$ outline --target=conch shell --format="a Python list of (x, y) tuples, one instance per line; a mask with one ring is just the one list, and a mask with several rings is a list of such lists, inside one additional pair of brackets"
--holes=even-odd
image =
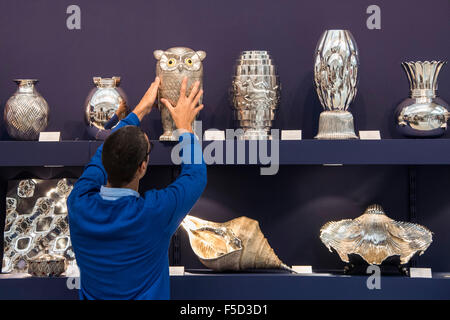
[(320, 229), (320, 238), (329, 250), (335, 249), (343, 262), (349, 262), (349, 254), (358, 254), (369, 264), (379, 265), (390, 256), (400, 256), (400, 264), (406, 264), (415, 253), (419, 252), (419, 256), (428, 248), (432, 241), (432, 232), (420, 225), (412, 223), (395, 221), (386, 216), (381, 206), (375, 204), (368, 207), (364, 214), (353, 220), (349, 219), (342, 220), (337, 222), (333, 221), (327, 223)]
[(235, 271), (251, 269), (282, 269), (294, 271), (284, 264), (276, 255), (261, 231), (257, 221), (246, 217), (240, 217), (224, 223), (216, 223), (200, 219), (191, 215), (187, 215), (181, 224), (188, 234), (191, 246), (194, 252), (198, 257), (202, 264), (211, 269), (217, 271)]

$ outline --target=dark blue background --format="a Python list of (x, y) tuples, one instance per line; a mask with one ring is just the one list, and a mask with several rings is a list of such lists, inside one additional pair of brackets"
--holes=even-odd
[[(399, 63), (406, 60), (448, 59), (450, 51), (450, 2), (446, 0), (370, 0), (325, 0), (303, 1), (234, 0), (222, 1), (200, 0), (185, 1), (105, 0), (2, 0), (0, 4), (0, 102), (3, 110), (4, 103), (17, 87), (11, 80), (20, 77), (41, 79), (38, 88), (51, 106), (51, 119), (47, 131), (61, 131), (64, 140), (86, 139), (83, 102), (92, 86), (92, 76), (121, 76), (123, 88), (129, 97), (131, 107), (137, 103), (156, 74), (153, 50), (185, 45), (208, 53), (204, 63), (205, 108), (201, 115), (204, 129), (213, 127), (221, 129), (233, 128), (232, 111), (228, 101), (228, 93), (235, 60), (242, 50), (261, 49), (270, 51), (278, 68), (282, 86), (282, 100), (274, 127), (284, 129), (302, 129), (304, 139), (311, 139), (316, 133), (321, 108), (313, 86), (313, 54), (317, 42), (324, 29), (346, 28), (353, 33), (360, 51), (360, 78), (358, 94), (351, 107), (357, 130), (380, 130), (383, 138), (401, 138), (394, 130), (393, 111), (398, 103), (408, 95), (408, 81)], [(282, 166), (277, 176), (262, 177), (257, 166), (210, 166), (208, 188), (191, 213), (210, 220), (221, 221), (244, 215), (257, 219), (274, 249), (286, 264), (306, 264), (318, 269), (343, 267), (337, 255), (329, 253), (318, 238), (320, 228), (326, 221), (358, 217), (369, 204), (376, 202), (384, 206), (389, 216), (400, 221), (410, 219), (409, 166), (328, 166)], [(417, 265), (432, 267), (434, 271), (450, 271), (450, 260), (448, 255), (450, 216), (450, 170), (448, 166), (418, 166), (417, 171), (417, 221), (435, 232), (433, 243)], [(54, 177), (59, 175), (78, 176), (80, 169), (39, 169), (1, 168), (1, 186), (8, 180), (20, 176)], [(152, 167), (141, 188), (165, 186), (173, 177), (172, 168)], [(66, 7), (77, 3), (81, 8), (82, 30), (69, 31), (66, 27)], [(381, 7), (381, 30), (368, 30), (366, 26), (366, 8), (373, 3)], [(192, 253), (184, 233), (180, 231), (181, 263), (192, 268), (200, 265)], [(160, 115), (154, 110), (142, 125), (154, 140), (161, 134)], [(445, 65), (439, 77), (439, 93), (444, 100), (450, 101), (450, 69)], [(4, 140), (8, 139), (2, 127)]]

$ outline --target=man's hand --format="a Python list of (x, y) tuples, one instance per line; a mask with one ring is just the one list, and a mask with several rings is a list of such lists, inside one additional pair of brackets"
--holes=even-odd
[(119, 120), (123, 120), (121, 119), (125, 118), (127, 111), (127, 105), (124, 99), (120, 98), (120, 103), (119, 107), (116, 111), (115, 113)]
[(180, 92), (180, 96), (178, 101), (176, 107), (173, 107), (170, 102), (166, 99), (161, 99), (161, 102), (165, 104), (168, 109), (177, 128), (178, 129), (185, 130), (192, 133), (192, 123), (199, 112), (199, 111), (203, 109), (204, 105), (197, 106), (200, 99), (203, 94), (203, 90), (199, 90), (200, 82), (196, 81), (193, 86), (190, 95), (186, 97), (187, 77), (185, 77), (182, 82)]
[(151, 111), (156, 99), (159, 86), (160, 82), (160, 78), (156, 77), (153, 83), (152, 83), (147, 91), (139, 103), (132, 112), (136, 114), (140, 121)]

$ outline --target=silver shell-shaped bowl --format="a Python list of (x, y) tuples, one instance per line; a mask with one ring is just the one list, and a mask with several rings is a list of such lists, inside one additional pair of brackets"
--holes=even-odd
[(364, 214), (355, 219), (347, 219), (339, 221), (332, 221), (325, 224), (320, 231), (320, 239), (331, 252), (333, 248), (339, 255), (341, 260), (348, 263), (350, 260), (349, 255), (354, 254), (358, 255), (369, 264), (381, 265), (388, 257), (399, 256), (401, 264), (406, 264), (417, 252), (420, 256), (428, 248), (432, 241), (432, 232), (420, 225), (407, 222), (398, 222), (391, 219), (386, 215), (381, 206), (377, 205), (371, 205), (366, 210)]

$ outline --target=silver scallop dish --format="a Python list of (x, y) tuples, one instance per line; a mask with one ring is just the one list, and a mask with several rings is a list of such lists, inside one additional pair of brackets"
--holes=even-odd
[(270, 55), (267, 51), (243, 51), (237, 61), (233, 78), (232, 85), (231, 99), (234, 107), (234, 117), (239, 126), (243, 129), (243, 134), (239, 136), (239, 139), (246, 140), (270, 139), (270, 130), (272, 126), (276, 111), (279, 107), (280, 95), (280, 82), (272, 59)]
[(406, 264), (417, 253), (420, 255), (424, 253), (432, 242), (432, 232), (420, 225), (407, 222), (397, 222), (387, 216), (381, 206), (375, 204), (369, 206), (364, 213), (364, 214), (355, 219), (347, 219), (339, 221), (332, 221), (325, 224), (320, 230), (320, 239), (329, 250), (334, 249), (338, 254), (342, 261), (349, 263), (351, 254), (359, 256), (367, 263), (371, 265), (380, 265), (389, 258), (396, 256), (400, 258), (400, 264)]
[[(123, 90), (119, 86), (121, 81), (120, 77), (105, 78), (99, 77), (94, 77), (93, 82), (95, 86), (89, 93), (85, 103), (85, 118), (87, 125), (87, 130), (90, 137), (95, 139), (102, 140), (106, 139), (112, 131), (110, 130), (118, 124), (118, 121), (111, 123), (111, 120), (119, 109), (122, 101), (127, 102), (127, 98)], [(123, 119), (130, 111), (127, 106), (124, 109), (119, 111), (118, 120)]]
[(447, 121), (450, 117), (449, 106), (446, 102), (437, 96), (437, 91), (438, 87), (437, 80), (440, 71), (447, 61), (412, 61), (402, 63), (403, 68), (408, 78), (410, 86), (410, 96), (399, 104), (396, 110), (397, 127), (401, 133), (407, 136), (418, 137), (434, 137), (439, 136), (445, 133), (447, 128)]
[(17, 79), (13, 81), (18, 85), (18, 89), (9, 99), (6, 103), (4, 111), (4, 119), (7, 131), (10, 137), (19, 140), (36, 140), (39, 138), (39, 134), (46, 129), (49, 119), (49, 107), (46, 101), (36, 89), (35, 86), (39, 80), (33, 79)]
[(316, 139), (340, 140), (341, 139), (359, 139), (355, 133), (353, 115), (347, 110), (357, 94), (359, 56), (357, 46), (352, 34), (347, 30), (327, 30), (322, 35), (317, 45), (315, 54), (314, 71), (314, 81), (317, 94), (324, 111), (320, 113), (319, 126), (319, 130)]

